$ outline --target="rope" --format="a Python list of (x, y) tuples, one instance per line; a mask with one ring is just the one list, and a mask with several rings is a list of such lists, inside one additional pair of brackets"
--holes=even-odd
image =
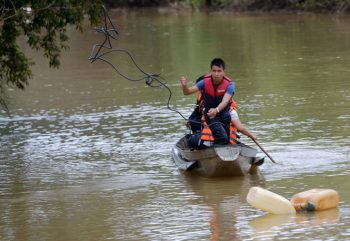
[[(151, 87), (162, 87), (166, 88), (169, 94), (167, 102), (167, 107), (168, 109), (177, 113), (185, 120), (188, 120), (184, 115), (177, 110), (170, 107), (170, 101), (172, 96), (172, 92), (170, 88), (166, 85), (163, 78), (158, 74), (148, 73), (141, 68), (137, 63), (133, 57), (130, 52), (124, 49), (114, 49), (112, 44), (112, 40), (119, 40), (119, 34), (112, 22), (105, 7), (103, 5), (102, 9), (104, 18), (104, 27), (94, 28), (95, 31), (104, 35), (104, 39), (101, 44), (94, 44), (89, 58), (91, 64), (97, 60), (104, 62), (110, 66), (122, 77), (130, 81), (142, 81), (144, 80), (147, 85)], [(114, 53), (123, 53), (127, 55), (131, 60), (135, 67), (141, 72), (143, 76), (139, 78), (132, 78), (122, 73), (115, 64), (112, 63), (105, 58), (108, 55)]]
[[(169, 94), (168, 100), (166, 105), (168, 109), (177, 113), (185, 120), (192, 123), (198, 124), (202, 124), (200, 121), (190, 120), (184, 116), (181, 112), (175, 109), (170, 107), (170, 101), (172, 96), (172, 92), (170, 88), (165, 84), (165, 79), (158, 74), (148, 73), (141, 68), (137, 63), (133, 57), (130, 52), (124, 49), (115, 49), (112, 44), (112, 40), (117, 41), (119, 38), (119, 33), (116, 29), (111, 20), (105, 7), (103, 5), (102, 10), (104, 18), (104, 26), (102, 27), (93, 28), (96, 32), (104, 35), (104, 39), (101, 44), (94, 44), (89, 59), (92, 64), (97, 60), (104, 62), (110, 66), (122, 77), (130, 81), (145, 81), (146, 84), (151, 87), (162, 87), (166, 88)], [(108, 55), (114, 53), (123, 53), (127, 55), (131, 60), (135, 67), (141, 72), (143, 76), (139, 78), (132, 78), (124, 74), (120, 71), (116, 65), (104, 58)], [(214, 122), (209, 125), (210, 126), (214, 124), (219, 123), (223, 125), (223, 123), (219, 122)]]

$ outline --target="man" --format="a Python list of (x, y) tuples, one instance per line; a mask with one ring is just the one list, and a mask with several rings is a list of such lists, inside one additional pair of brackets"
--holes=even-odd
[[(239, 143), (237, 139), (240, 137), (237, 135), (237, 131), (255, 140), (257, 139), (257, 137), (254, 133), (249, 131), (241, 122), (238, 115), (236, 108), (236, 103), (232, 100), (230, 107), (230, 114), (231, 118), (230, 127), (230, 134), (229, 138), (230, 138), (229, 142), (232, 144), (236, 144)], [(190, 148), (199, 149), (203, 149), (207, 147), (212, 146), (214, 142), (214, 139), (211, 132), (208, 128), (206, 124), (204, 124), (204, 127), (201, 132), (197, 132), (189, 137), (189, 141), (188, 143)]]
[[(255, 133), (249, 131), (242, 123), (239, 118), (234, 101), (234, 107), (230, 109), (231, 121), (231, 129), (232, 127), (234, 128), (239, 132), (255, 140), (257, 140), (257, 137)], [(233, 106), (232, 104), (231, 106)]]
[(225, 64), (223, 60), (219, 58), (216, 58), (211, 61), (210, 68), (210, 75), (205, 76), (193, 86), (188, 87), (188, 79), (184, 76), (180, 79), (184, 95), (192, 94), (199, 91), (202, 93), (203, 99), (202, 103), (205, 120), (211, 131), (216, 144), (227, 144), (229, 141), (229, 125), (230, 121), (229, 104), (235, 90), (233, 83), (227, 78), (225, 78)]

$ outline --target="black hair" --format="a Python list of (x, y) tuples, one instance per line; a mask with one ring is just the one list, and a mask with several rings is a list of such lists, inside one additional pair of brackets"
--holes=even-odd
[(214, 58), (211, 62), (210, 68), (212, 68), (215, 64), (215, 66), (222, 67), (225, 71), (225, 62), (220, 58)]

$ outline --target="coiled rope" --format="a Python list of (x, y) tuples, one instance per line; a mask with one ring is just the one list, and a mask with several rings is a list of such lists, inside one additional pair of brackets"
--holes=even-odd
[[(141, 68), (137, 63), (133, 57), (130, 52), (124, 49), (117, 49), (113, 48), (112, 42), (119, 39), (119, 34), (111, 20), (105, 7), (103, 5), (102, 9), (104, 20), (104, 26), (100, 27), (94, 28), (95, 31), (104, 35), (104, 41), (100, 44), (94, 44), (89, 58), (91, 64), (97, 60), (104, 62), (110, 66), (122, 77), (130, 81), (142, 81), (144, 80), (147, 85), (151, 87), (162, 87), (166, 88), (169, 94), (167, 102), (167, 107), (168, 109), (177, 113), (184, 119), (187, 120), (187, 119), (182, 113), (175, 109), (170, 107), (170, 101), (172, 96), (172, 92), (170, 88), (165, 84), (164, 79), (158, 74), (148, 73)], [(115, 64), (112, 63), (105, 58), (108, 55), (114, 53), (123, 53), (127, 55), (138, 70), (142, 73), (142, 77), (138, 78), (132, 78), (122, 73)]]
[[(95, 31), (104, 35), (104, 39), (101, 44), (94, 44), (89, 58), (91, 64), (97, 60), (104, 62), (110, 66), (122, 77), (130, 81), (142, 81), (144, 80), (147, 85), (151, 87), (162, 87), (166, 88), (169, 94), (167, 102), (167, 107), (168, 109), (177, 113), (185, 120), (189, 122), (202, 125), (202, 123), (198, 121), (188, 119), (179, 111), (175, 109), (170, 107), (170, 101), (172, 96), (172, 92), (170, 88), (165, 84), (164, 79), (158, 74), (148, 73), (141, 68), (137, 63), (133, 57), (130, 52), (124, 49), (117, 49), (113, 48), (112, 42), (119, 40), (119, 33), (111, 20), (105, 7), (106, 6), (102, 6), (102, 10), (104, 19), (104, 26), (100, 27), (94, 28)], [(116, 65), (112, 63), (105, 58), (108, 55), (113, 53), (123, 53), (127, 55), (138, 70), (142, 73), (142, 77), (138, 78), (132, 78), (124, 74), (118, 69)], [(207, 126), (209, 126), (220, 123), (222, 125), (224, 124), (220, 122), (213, 122)]]

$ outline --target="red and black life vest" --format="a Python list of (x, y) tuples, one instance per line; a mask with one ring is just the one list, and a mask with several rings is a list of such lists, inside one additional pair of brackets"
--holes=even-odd
[[(200, 114), (204, 107), (208, 110), (211, 108), (215, 108), (220, 104), (230, 82), (232, 82), (230, 78), (226, 76), (223, 77), (223, 81), (216, 89), (216, 93), (214, 87), (212, 83), (212, 79), (211, 74), (206, 74), (206, 75), (199, 77), (196, 82), (200, 82), (199, 81), (204, 79), (204, 90), (206, 91), (199, 91), (197, 97), (197, 104), (196, 102), (197, 108), (196, 112), (197, 110)], [(205, 96), (207, 97), (206, 102), (210, 102), (206, 104), (207, 106), (203, 106), (203, 101)], [(225, 89), (223, 92), (223, 88)]]
[(230, 79), (224, 77), (223, 80), (218, 86), (214, 87), (211, 75), (207, 76), (204, 77), (204, 90), (202, 94), (203, 96), (203, 104), (205, 109), (208, 110), (211, 108), (215, 108), (222, 102), (223, 96), (224, 96), (231, 81)]

